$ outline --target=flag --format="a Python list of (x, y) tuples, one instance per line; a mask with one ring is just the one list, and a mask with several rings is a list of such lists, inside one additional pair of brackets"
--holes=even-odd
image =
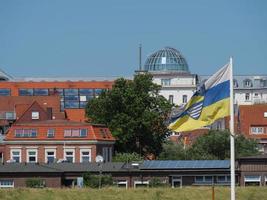
[(177, 132), (181, 132), (194, 130), (206, 126), (210, 125), (216, 121), (216, 120), (224, 117), (230, 115), (230, 64), (227, 64), (218, 71), (202, 84), (197, 90), (189, 101), (185, 106), (182, 113), (172, 117), (170, 121), (169, 129)]

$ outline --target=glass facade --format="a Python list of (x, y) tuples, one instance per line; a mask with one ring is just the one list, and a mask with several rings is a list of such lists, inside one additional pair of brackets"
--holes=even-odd
[(11, 90), (9, 89), (1, 88), (0, 91), (0, 96), (10, 96), (11, 94)]
[[(85, 108), (88, 102), (89, 101), (94, 98), (96, 98), (106, 89), (96, 88), (73, 88), (69, 89), (59, 88), (30, 88), (24, 89), (19, 89), (19, 96), (44, 96), (53, 95), (57, 94), (61, 96), (61, 110), (62, 112), (65, 108), (70, 109), (74, 109)], [(0, 96), (9, 96), (10, 94), (10, 90), (8, 89), (0, 89)]]

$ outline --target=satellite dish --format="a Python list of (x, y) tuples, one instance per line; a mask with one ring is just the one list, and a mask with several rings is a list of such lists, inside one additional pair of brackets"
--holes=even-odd
[(103, 156), (99, 155), (97, 155), (95, 159), (97, 163), (102, 163), (104, 160)]

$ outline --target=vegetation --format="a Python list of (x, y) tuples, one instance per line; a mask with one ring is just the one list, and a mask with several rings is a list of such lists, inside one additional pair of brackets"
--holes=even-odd
[(116, 153), (112, 160), (114, 162), (125, 162), (140, 161), (144, 159), (138, 154), (134, 152), (132, 153)]
[[(42, 200), (139, 200), (143, 199), (150, 200), (166, 200), (164, 199), (173, 200), (206, 200), (211, 199), (211, 187), (186, 187), (181, 189), (161, 188), (150, 188), (130, 189), (126, 190), (121, 188), (112, 188), (107, 188), (99, 190), (97, 189), (87, 189), (89, 188), (81, 189), (31, 189), (27, 188), (15, 189), (0, 189), (0, 199), (3, 200), (37, 200), (35, 199)], [(266, 199), (267, 193), (266, 187), (244, 187), (246, 188), (237, 187), (237, 200), (251, 200)], [(225, 200), (230, 199), (230, 187), (215, 187), (215, 199), (221, 199)]]
[[(180, 160), (190, 160), (197, 159), (195, 160), (206, 159), (217, 159), (221, 160), (230, 158), (230, 133), (227, 131), (217, 131), (213, 130), (206, 134), (201, 136), (197, 138), (195, 142), (191, 146), (184, 148), (183, 144), (173, 144), (172, 142), (168, 142), (163, 145), (163, 150), (160, 155), (158, 159), (169, 160), (175, 159)], [(242, 135), (237, 135), (235, 139), (235, 143), (236, 157), (250, 156), (259, 154), (257, 142), (255, 140), (246, 138)]]
[(159, 95), (160, 86), (152, 82), (152, 75), (146, 74), (135, 75), (134, 80), (128, 80), (121, 78), (116, 80), (112, 89), (104, 92), (97, 98), (93, 99), (87, 104), (86, 111), (87, 117), (94, 123), (99, 123), (106, 124), (110, 129), (113, 135), (117, 138), (116, 145), (116, 150), (119, 152), (123, 152), (130, 153), (135, 152), (142, 155), (148, 155), (150, 154), (157, 155), (161, 152), (163, 143), (168, 134), (167, 124), (165, 123), (172, 106), (163, 96)]
[(112, 175), (93, 175), (89, 173), (85, 173), (83, 176), (84, 181), (84, 185), (89, 187), (94, 188), (104, 187), (113, 185), (113, 180), (111, 176)]
[(153, 178), (149, 181), (149, 187), (153, 188), (158, 187), (167, 187), (170, 185), (167, 183), (163, 183), (160, 179), (160, 178), (155, 177)]
[(45, 187), (45, 183), (44, 180), (43, 180), (39, 178), (30, 178), (32, 179), (27, 179), (26, 182), (26, 186), (32, 188), (40, 188)]

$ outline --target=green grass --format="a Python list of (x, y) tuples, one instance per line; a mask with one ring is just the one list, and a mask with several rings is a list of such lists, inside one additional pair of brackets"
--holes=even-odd
[[(0, 199), (3, 200), (144, 200), (203, 200), (207, 200), (211, 199), (212, 192), (211, 187), (185, 187), (181, 189), (161, 188), (149, 189), (151, 188), (133, 189), (129, 189), (127, 190), (119, 188), (107, 188), (99, 190), (97, 189), (30, 189), (26, 188), (12, 189), (0, 189)], [(237, 200), (263, 200), (267, 199), (267, 187), (248, 187), (244, 188), (238, 187), (237, 190)], [(215, 200), (225, 200), (230, 199), (230, 189), (226, 187), (215, 187)]]

